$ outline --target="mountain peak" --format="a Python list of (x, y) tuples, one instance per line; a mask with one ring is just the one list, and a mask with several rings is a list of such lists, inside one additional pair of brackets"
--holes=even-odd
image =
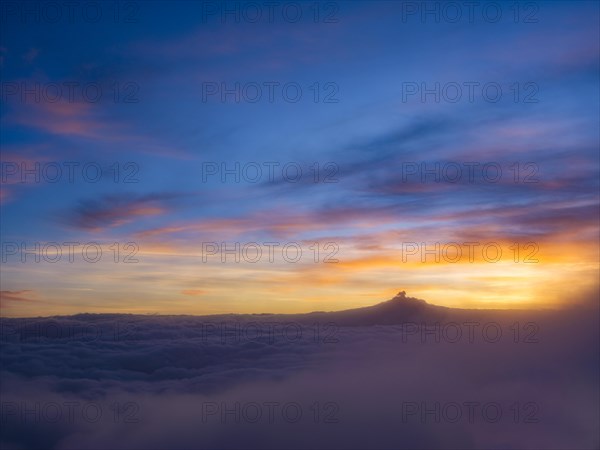
[(405, 291), (400, 291), (396, 296), (391, 299), (372, 306), (336, 312), (325, 313), (334, 323), (355, 326), (399, 324), (411, 321), (432, 321), (439, 320), (447, 313), (446, 309), (434, 305), (430, 305), (425, 301), (420, 299), (407, 296)]
[(406, 291), (403, 290), (398, 292), (392, 299), (383, 302), (383, 304), (407, 304), (409, 303), (426, 305), (431, 306), (424, 300), (413, 297), (407, 296)]
[(416, 307), (418, 306), (422, 307), (429, 306), (426, 301), (416, 298), (407, 296), (405, 290), (398, 292), (398, 294), (391, 299), (387, 301), (380, 303), (380, 305), (388, 307), (395, 307), (399, 306), (406, 307), (409, 305)]

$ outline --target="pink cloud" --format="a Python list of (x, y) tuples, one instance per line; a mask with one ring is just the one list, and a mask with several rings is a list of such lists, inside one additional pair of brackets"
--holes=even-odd
[(4, 290), (0, 292), (0, 307), (8, 307), (12, 306), (11, 303), (25, 303), (38, 302), (38, 300), (31, 298), (35, 291), (29, 290), (22, 290), (16, 291)]

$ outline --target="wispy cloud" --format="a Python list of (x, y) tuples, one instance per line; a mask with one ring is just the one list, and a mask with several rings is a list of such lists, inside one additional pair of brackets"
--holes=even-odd
[(104, 196), (98, 199), (81, 200), (77, 206), (73, 208), (68, 217), (68, 224), (78, 228), (90, 231), (98, 231), (124, 225), (145, 217), (162, 215), (172, 210), (175, 204), (183, 195), (176, 193), (142, 194), (121, 193)]

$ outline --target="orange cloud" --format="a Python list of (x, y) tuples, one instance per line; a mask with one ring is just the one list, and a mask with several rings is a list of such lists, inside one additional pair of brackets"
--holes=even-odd
[(38, 300), (31, 298), (31, 294), (34, 294), (34, 291), (30, 290), (22, 290), (16, 291), (4, 290), (0, 292), (0, 307), (12, 307), (11, 302), (20, 303), (27, 302), (25, 303), (37, 302)]
[(207, 291), (199, 289), (189, 289), (187, 290), (183, 290), (180, 292), (184, 295), (191, 296), (201, 296), (207, 294)]

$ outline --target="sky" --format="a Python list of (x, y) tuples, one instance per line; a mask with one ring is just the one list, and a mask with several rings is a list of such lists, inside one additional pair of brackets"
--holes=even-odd
[(598, 293), (599, 251), (599, 4), (595, 2), (482, 2), (470, 9), (463, 2), (274, 2), (271, 8), (264, 2), (91, 2), (91, 6), (7, 1), (0, 8), (1, 234), (1, 316), (23, 317), (92, 312), (183, 314), (294, 312), (345, 309), (375, 304), (402, 290), (431, 303), (460, 308), (551, 308), (572, 304), (578, 297)]

